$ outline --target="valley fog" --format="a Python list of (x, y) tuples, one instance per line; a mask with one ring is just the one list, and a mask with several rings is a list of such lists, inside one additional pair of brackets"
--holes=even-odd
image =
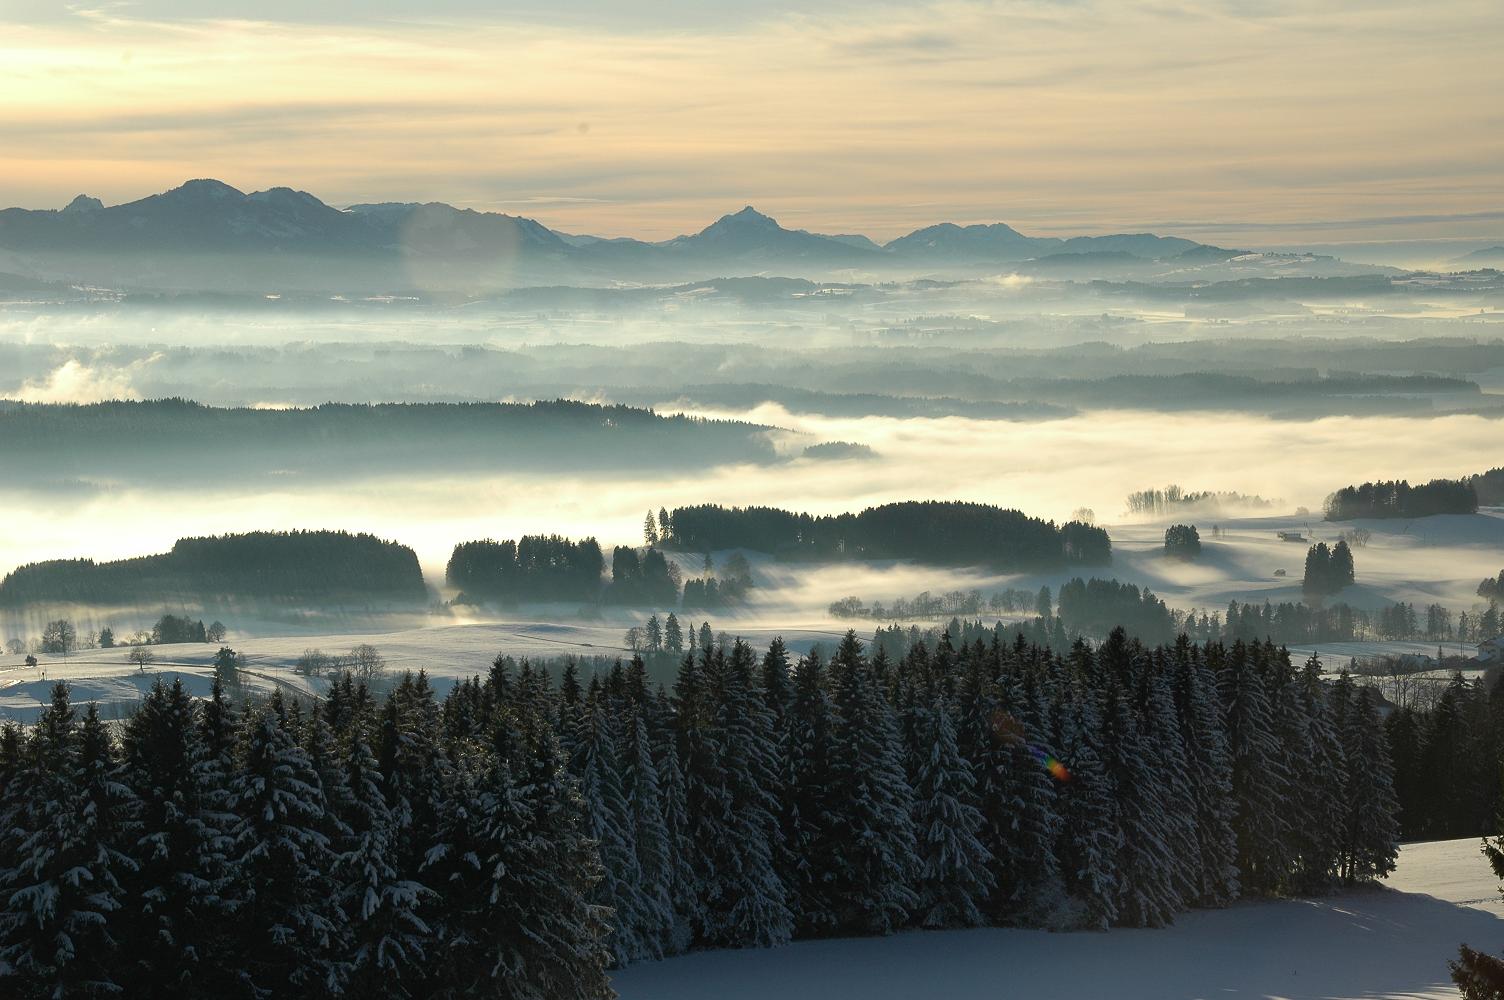
[(1413, 479), (1464, 474), (1497, 449), (1498, 424), (1489, 418), (1461, 415), (1424, 418), (1334, 417), (1301, 422), (1214, 412), (1099, 411), (1036, 424), (968, 419), (821, 418), (765, 406), (750, 411), (710, 413), (775, 426), (774, 436), (787, 441), (850, 441), (872, 447), (875, 457), (820, 461), (798, 458), (769, 465), (714, 465), (690, 473), (658, 470), (600, 472), (581, 467), (546, 476), (504, 471), (463, 476), (383, 474), (327, 481), (314, 474), (242, 478), (232, 464), (207, 469), (191, 486), (93, 483), (31, 487), (13, 478), (0, 485), (8, 515), (0, 524), (0, 563), (12, 566), (43, 559), (68, 557), (117, 558), (164, 551), (179, 537), (260, 529), (308, 529), (335, 526), (405, 542), (417, 551), (430, 583), (439, 581), (453, 544), (475, 538), (554, 533), (596, 537), (604, 544), (639, 544), (644, 511), (703, 503), (778, 506), (817, 514), (838, 513), (898, 499), (962, 499), (990, 503), (1061, 521), (1085, 506), (1104, 524), (1123, 520), (1129, 492), (1174, 482), (1195, 490), (1228, 490), (1280, 500), (1279, 513), (1306, 506), (1317, 520), (1324, 496), (1339, 486), (1400, 470)]

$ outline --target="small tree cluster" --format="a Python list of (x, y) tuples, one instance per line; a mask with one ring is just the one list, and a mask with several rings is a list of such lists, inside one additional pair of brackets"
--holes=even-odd
[(1164, 536), (1164, 553), (1168, 558), (1191, 560), (1199, 556), (1201, 551), (1201, 543), (1198, 529), (1193, 525), (1176, 524), (1166, 529)]
[(1335, 594), (1355, 582), (1355, 571), (1351, 550), (1345, 541), (1340, 540), (1330, 548), (1323, 541), (1310, 547), (1306, 557), (1302, 587), (1308, 598), (1320, 598)]

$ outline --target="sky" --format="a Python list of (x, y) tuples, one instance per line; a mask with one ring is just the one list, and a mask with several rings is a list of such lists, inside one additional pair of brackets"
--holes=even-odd
[(1171, 232), (1236, 245), (1412, 238), (1504, 238), (1504, 5), (1497, 0), (1406, 2), (1012, 0), (907, 4), (702, 0), (476, 2), (147, 0), (104, 4), (0, 0), (0, 206), (59, 207), (81, 191), (116, 204), (207, 175), (246, 190), (289, 184), (337, 205), (384, 200), (430, 200), (530, 216), (563, 231), (659, 238), (692, 231), (748, 203), (795, 227), (891, 238), (932, 222), (1008, 222), (1029, 233)]

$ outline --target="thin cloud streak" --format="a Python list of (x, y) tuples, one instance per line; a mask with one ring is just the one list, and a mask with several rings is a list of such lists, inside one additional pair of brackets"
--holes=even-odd
[(1459, 235), (1494, 235), (1499, 217), (1478, 207), (1504, 200), (1504, 136), (1495, 100), (1504, 83), (1498, 52), (1504, 13), (1496, 2), (1449, 0), (1420, 9), (1398, 4), (1245, 5), (1204, 1), (1168, 6), (1012, 2), (864, 9), (839, 5), (747, 19), (728, 10), (674, 24), (663, 10), (635, 25), (527, 15), (488, 23), (463, 5), (439, 10), (428, 23), (392, 24), (390, 11), (338, 24), (190, 19), (132, 20), (132, 7), (105, 7), (92, 17), (6, 24), (0, 44), (0, 131), (13, 140), (0, 153), (5, 203), (57, 207), (82, 190), (116, 203), (198, 176), (218, 176), (241, 188), (291, 184), (331, 201), (440, 199), (498, 210), (547, 205), (544, 223), (563, 229), (662, 238), (692, 230), (748, 201), (801, 228), (862, 232), (882, 240), (935, 221), (1009, 221), (1036, 233), (1164, 228), (1153, 219), (1189, 219), (1194, 233), (1429, 234), (1440, 225)]

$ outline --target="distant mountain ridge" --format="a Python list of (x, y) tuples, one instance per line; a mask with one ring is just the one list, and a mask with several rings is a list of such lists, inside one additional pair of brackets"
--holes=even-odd
[(30, 277), (124, 282), (147, 286), (242, 289), (264, 284), (328, 281), (331, 287), (368, 281), (373, 287), (503, 285), (542, 282), (655, 282), (768, 272), (808, 277), (847, 272), (910, 272), (996, 264), (1063, 255), (1108, 255), (1145, 260), (1169, 260), (1194, 251), (1214, 259), (1237, 254), (1178, 237), (1147, 234), (1064, 237), (1026, 236), (1006, 224), (929, 226), (881, 245), (860, 234), (825, 235), (786, 227), (750, 206), (724, 216), (699, 231), (658, 242), (557, 232), (531, 218), (457, 208), (440, 202), (355, 204), (340, 210), (305, 192), (282, 186), (248, 194), (214, 179), (195, 179), (162, 193), (114, 206), (81, 194), (61, 210), (0, 209), (0, 248), (28, 265)]
[(1453, 260), (1452, 264), (1466, 268), (1504, 267), (1504, 244), (1472, 251)]

